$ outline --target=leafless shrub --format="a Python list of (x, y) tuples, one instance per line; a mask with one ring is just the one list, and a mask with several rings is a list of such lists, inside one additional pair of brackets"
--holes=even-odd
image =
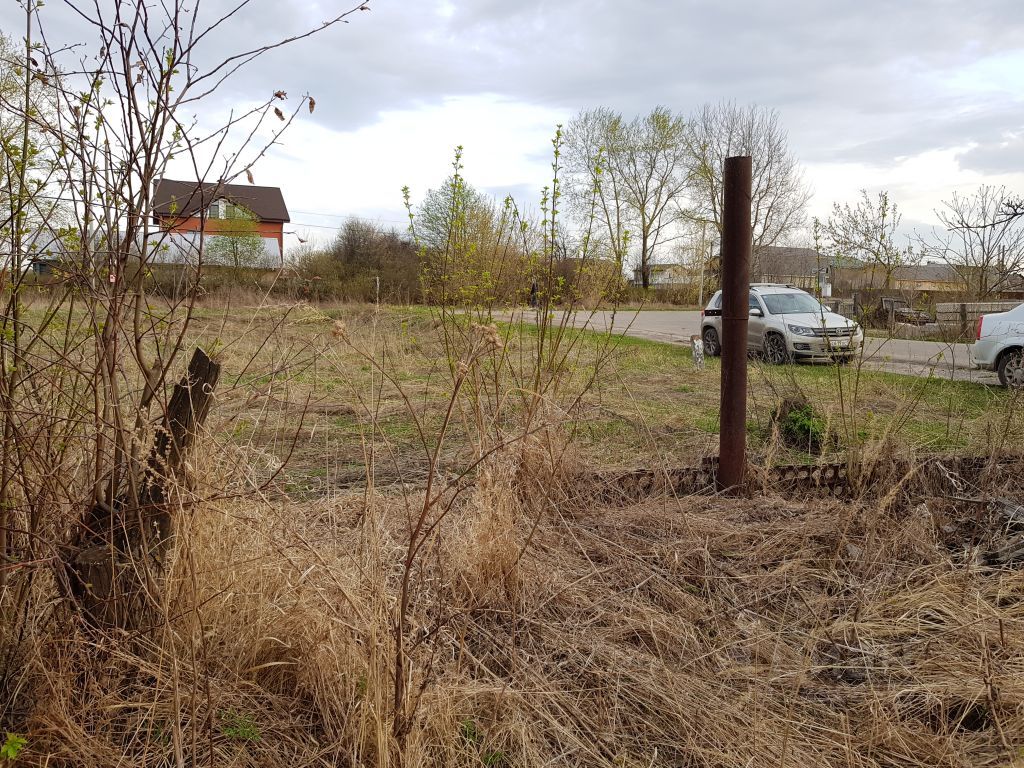
[[(172, 534), (188, 529), (189, 514), (213, 497), (225, 497), (223, 475), (190, 472), (180, 435), (193, 432), (172, 409), (171, 390), (186, 365), (204, 261), (204, 230), (195, 241), (177, 245), (154, 223), (153, 190), (174, 156), (190, 164), (198, 181), (227, 182), (250, 169), (311, 99), (304, 98), (285, 116), (285, 93), (274, 92), (261, 104), (246, 107), (219, 127), (202, 129), (187, 116), (247, 62), (305, 35), (211, 59), (207, 36), (243, 12), (244, 3), (215, 18), (179, 2), (154, 7), (126, 2), (88, 8), (69, 5), (94, 37), (87, 46), (60, 44), (47, 36), (43, 3), (25, 3), (24, 50), (4, 45), (0, 69), (19, 75), (18, 87), (0, 89), (0, 120), (7, 131), (0, 220), (3, 259), (0, 328), (0, 639), (0, 710), (5, 720), (18, 710), (24, 688), (35, 682), (63, 689), (69, 698), (53, 697), (54, 723), (65, 723), (69, 739), (88, 730), (73, 669), (80, 666), (86, 687), (98, 668), (83, 661), (92, 654), (106, 655), (112, 668), (111, 692), (122, 668), (130, 696), (143, 695), (146, 670), (160, 667), (175, 614), (164, 585), (183, 543)], [(182, 287), (166, 295), (150, 292), (149, 268), (177, 248)], [(50, 257), (55, 278), (46, 293), (27, 303), (35, 257)], [(166, 732), (180, 758), (186, 731), (195, 741), (199, 723), (174, 721)], [(86, 604), (101, 588), (94, 576), (105, 573), (109, 612), (90, 611)], [(152, 720), (124, 743), (156, 744)], [(214, 375), (203, 392), (182, 390), (186, 401), (209, 403)], [(78, 759), (99, 764), (107, 758), (82, 745)], [(53, 667), (39, 668), (37, 654), (54, 650)], [(334, 25), (366, 4), (330, 18), (320, 29)], [(193, 655), (190, 679), (200, 680)]]

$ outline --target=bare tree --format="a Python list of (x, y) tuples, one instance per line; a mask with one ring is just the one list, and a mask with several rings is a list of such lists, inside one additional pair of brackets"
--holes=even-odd
[(492, 198), (476, 190), (463, 176), (462, 147), (457, 147), (452, 166), (454, 171), (439, 188), (428, 190), (422, 203), (413, 210), (408, 189), (404, 190), (409, 211), (411, 233), (423, 252), (423, 286), (425, 298), (444, 307), (488, 307), (498, 300), (509, 301), (523, 285), (522, 253), (515, 248), (513, 235), (514, 205), (509, 197), (500, 205)]
[(624, 152), (611, 156), (613, 161), (622, 165), (621, 175), (628, 194), (627, 198), (639, 224), (638, 235), (640, 249), (639, 260), (643, 288), (648, 289), (650, 282), (650, 270), (655, 250), (659, 244), (672, 239), (671, 228), (679, 219), (679, 208), (675, 203), (685, 190), (687, 182), (685, 128), (683, 119), (660, 105), (648, 115), (634, 119), (626, 128)]
[(568, 177), (567, 191), (571, 207), (591, 236), (590, 249), (608, 254), (621, 269), (627, 258), (633, 223), (633, 210), (626, 202), (627, 188), (618, 164), (608, 159), (622, 151), (625, 130), (621, 115), (606, 107), (582, 111), (568, 123), (565, 133), (565, 165)]
[[(833, 264), (840, 265), (844, 259), (857, 259), (866, 263), (870, 271), (871, 287), (891, 288), (894, 274), (899, 267), (915, 263), (917, 259), (910, 242), (902, 246), (898, 244), (898, 231), (901, 215), (896, 204), (891, 202), (887, 191), (878, 192), (877, 200), (872, 199), (865, 190), (861, 190), (861, 197), (855, 205), (834, 203), (832, 215), (824, 222), (815, 219), (815, 228), (824, 238), (824, 250)], [(875, 285), (875, 276), (879, 271), (881, 275), (880, 287)]]
[[(190, 165), (198, 183), (210, 178), (215, 188), (251, 170), (301, 110), (313, 110), (313, 100), (303, 96), (286, 115), (287, 95), (268, 86), (263, 102), (236, 112), (223, 124), (201, 131), (192, 115), (238, 70), (273, 49), (308, 36), (311, 32), (226, 53), (209, 42), (216, 28), (241, 20), (246, 2), (209, 16), (184, 0), (147, 4), (127, 0), (66, 6), (83, 20), (92, 40), (65, 46), (48, 40), (42, 3), (25, 0), (23, 46), (17, 68), (21, 89), (0, 88), (0, 122), (18, 127), (6, 136), (3, 182), (5, 263), (0, 338), (0, 585), (17, 580), (16, 590), (0, 590), (0, 617), (30, 616), (32, 571), (9, 565), (62, 558), (70, 587), (95, 622), (138, 627), (159, 609), (164, 557), (182, 498), (171, 494), (170, 457), (180, 452), (178, 428), (161, 432), (175, 406), (169, 392), (182, 362), (205, 257), (205, 227), (191, 245), (193, 258), (186, 261), (193, 289), (175, 298), (151, 296), (146, 276), (169, 237), (154, 221), (154, 186), (173, 158)], [(61, 201), (71, 218), (58, 243), (62, 277), (31, 314), (25, 308), (28, 292), (26, 264), (48, 221), (33, 222), (30, 211), (45, 212), (52, 201)], [(330, 27), (367, 4), (334, 15), (314, 32)], [(82, 574), (107, 574), (105, 585)]]
[(723, 187), (722, 176), (725, 158), (735, 155), (751, 155), (753, 164), (752, 215), (754, 251), (774, 244), (803, 225), (805, 218), (805, 208), (810, 196), (796, 160), (789, 151), (787, 134), (781, 126), (777, 111), (754, 105), (742, 108), (730, 101), (714, 105), (705, 105), (691, 116), (687, 133), (688, 157), (692, 218), (713, 223), (721, 235), (722, 228)]
[(657, 246), (672, 239), (671, 227), (679, 219), (679, 208), (674, 204), (686, 188), (685, 122), (665, 107), (659, 106), (647, 114), (624, 124), (621, 116), (605, 108), (582, 113), (571, 123), (567, 132), (569, 166), (577, 181), (577, 192), (589, 200), (597, 190), (598, 215), (613, 247), (623, 254), (628, 247), (628, 225), (631, 221), (636, 227), (636, 241), (639, 246), (638, 262), (643, 288), (649, 288), (651, 267)]
[(1024, 209), (1019, 200), (1004, 187), (983, 185), (971, 195), (961, 196), (956, 193), (935, 212), (941, 226), (933, 229), (928, 237), (919, 237), (920, 247), (925, 256), (941, 260), (956, 272), (969, 295), (978, 299), (984, 299), (1000, 291), (1024, 269)]
[(462, 175), (460, 170), (446, 179), (439, 187), (427, 191), (422, 202), (416, 207), (414, 223), (416, 234), (424, 246), (436, 252), (441, 252), (455, 231), (464, 223), (471, 229), (473, 235), (492, 230), (496, 216), (494, 202), (466, 181)]

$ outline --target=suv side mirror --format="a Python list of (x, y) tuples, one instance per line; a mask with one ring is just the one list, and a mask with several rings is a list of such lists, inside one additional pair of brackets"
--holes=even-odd
[(763, 317), (763, 311), (759, 308), (749, 308), (749, 316), (758, 317)]

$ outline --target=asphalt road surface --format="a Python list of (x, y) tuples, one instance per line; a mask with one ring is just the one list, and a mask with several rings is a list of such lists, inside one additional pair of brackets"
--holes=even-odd
[[(938, 377), (997, 385), (998, 379), (995, 373), (972, 368), (969, 344), (897, 339), (885, 339), (868, 337), (865, 341), (864, 366), (874, 369), (909, 375)], [(700, 311), (632, 310), (616, 312), (602, 311), (591, 315), (580, 311), (576, 319), (576, 326), (602, 331), (610, 329), (632, 336), (670, 343), (689, 344), (690, 336), (700, 334)]]

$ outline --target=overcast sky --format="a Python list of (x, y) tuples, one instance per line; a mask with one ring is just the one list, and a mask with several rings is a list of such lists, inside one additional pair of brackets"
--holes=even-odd
[[(582, 108), (606, 105), (632, 116), (661, 104), (684, 115), (705, 102), (727, 100), (776, 108), (814, 194), (810, 213), (826, 215), (834, 201), (854, 200), (860, 188), (887, 190), (904, 211), (904, 229), (931, 224), (933, 209), (955, 189), (966, 193), (982, 183), (1001, 184), (1024, 193), (1024, 8), (1020, 0), (635, 0), (369, 0), (370, 10), (305, 42), (269, 54), (206, 106), (200, 120), (218, 119), (228, 108), (261, 99), (280, 88), (294, 97), (309, 91), (318, 104), (255, 169), (257, 183), (282, 187), (297, 230), (325, 237), (346, 215), (361, 215), (400, 225), (404, 220), (400, 189), (409, 184), (416, 199), (447, 176), (454, 146), (465, 146), (465, 175), (472, 184), (500, 196), (509, 192), (534, 208), (548, 177), (552, 132)], [(325, 0), (256, 0), (211, 40), (209, 51), (221, 53), (314, 26), (352, 4)], [(67, 4), (51, 0), (42, 11), (53, 43), (83, 34)], [(0, 18), (8, 34), (20, 35), (16, 10), (8, 0)], [(211, 16), (215, 1), (202, 0)]]

